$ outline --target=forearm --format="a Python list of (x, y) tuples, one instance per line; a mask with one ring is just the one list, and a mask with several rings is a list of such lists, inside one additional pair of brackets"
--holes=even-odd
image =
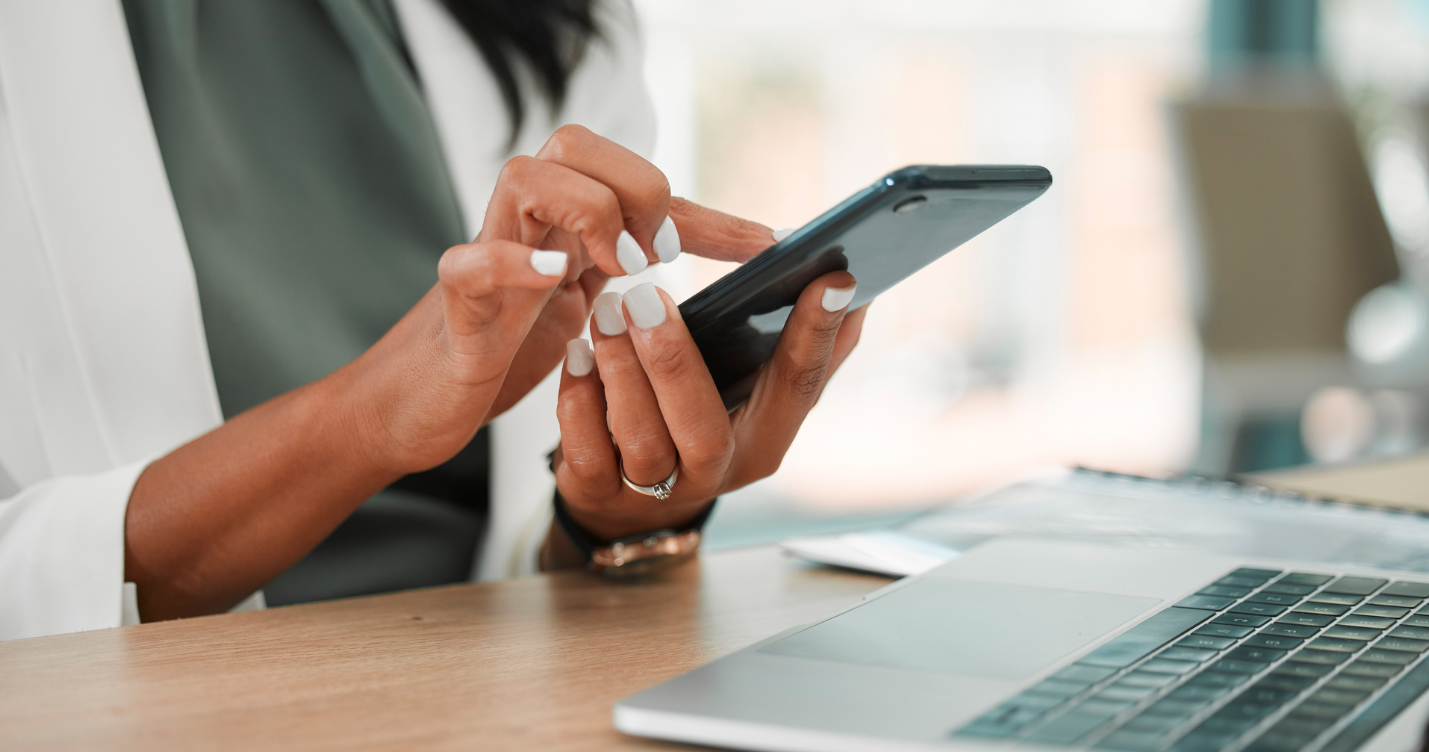
[(349, 381), (343, 371), (250, 410), (155, 462), (141, 476), (131, 495), (126, 521), (126, 579), (137, 583), (142, 618), (152, 620), (216, 613), (229, 608), (303, 557), (369, 496), (401, 476), (401, 472), (373, 459), (375, 451), (368, 427), (360, 425), (356, 412), (343, 406)]

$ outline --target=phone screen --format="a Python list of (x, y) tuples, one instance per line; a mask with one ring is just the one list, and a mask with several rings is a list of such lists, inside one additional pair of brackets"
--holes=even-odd
[(1051, 174), (1040, 166), (912, 166), (891, 173), (759, 254), (680, 305), (681, 312), (729, 410), (747, 400), (760, 367), (771, 357), (785, 322), (801, 292), (812, 280), (837, 269), (853, 273), (859, 285), (849, 309), (857, 308), (1036, 199), (1052, 184)]

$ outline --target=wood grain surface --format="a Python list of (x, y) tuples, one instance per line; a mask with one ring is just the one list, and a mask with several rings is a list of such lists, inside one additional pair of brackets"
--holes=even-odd
[(0, 643), (0, 750), (198, 749), (349, 750), (355, 749), (570, 750), (680, 749), (620, 734), (612, 729), (611, 710), (617, 700), (790, 627), (831, 615), (889, 580), (804, 567), (767, 547), (715, 553), (661, 579), (635, 584), (609, 583), (575, 572)]

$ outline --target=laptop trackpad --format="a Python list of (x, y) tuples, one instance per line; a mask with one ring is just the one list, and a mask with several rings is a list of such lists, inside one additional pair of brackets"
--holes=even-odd
[(926, 578), (761, 649), (762, 653), (997, 679), (1020, 680), (1068, 655), (1159, 603), (1159, 599), (988, 583)]

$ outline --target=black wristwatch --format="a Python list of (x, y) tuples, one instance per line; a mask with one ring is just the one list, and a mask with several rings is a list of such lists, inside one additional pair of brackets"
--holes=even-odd
[(612, 578), (620, 578), (643, 575), (669, 569), (694, 557), (701, 542), (702, 531), (715, 506), (714, 500), (690, 523), (678, 529), (668, 528), (626, 536), (609, 543), (602, 543), (592, 539), (570, 516), (559, 493), (555, 492), (553, 503), (555, 523), (584, 559), (587, 570)]

